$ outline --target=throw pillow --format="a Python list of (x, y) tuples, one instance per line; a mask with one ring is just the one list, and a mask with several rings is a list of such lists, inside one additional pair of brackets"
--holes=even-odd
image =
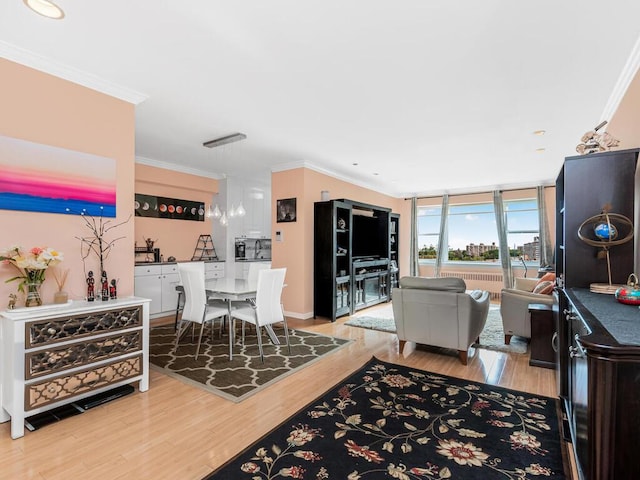
[(552, 293), (554, 287), (554, 283), (555, 282), (551, 281), (546, 280), (548, 281), (543, 281), (538, 283), (535, 288), (534, 287), (533, 293), (542, 294), (547, 294), (547, 295)]
[(538, 284), (540, 284), (542, 282), (548, 281), (555, 282), (556, 276), (557, 275), (553, 272), (549, 272), (544, 275), (538, 280)]

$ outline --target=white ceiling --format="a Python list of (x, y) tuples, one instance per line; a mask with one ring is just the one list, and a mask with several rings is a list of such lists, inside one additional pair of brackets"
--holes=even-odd
[[(136, 154), (138, 161), (218, 176), (264, 175), (272, 170), (305, 165), (394, 196), (473, 191), (552, 183), (565, 156), (573, 155), (582, 134), (610, 116), (627, 84), (634, 71), (634, 48), (640, 32), (640, 1), (542, 0), (531, 2), (508, 0), (224, 0), (56, 0), (66, 13), (64, 21), (49, 20), (28, 10), (21, 0), (1, 0), (0, 5), (0, 55), (131, 100), (146, 98), (136, 106)], [(203, 142), (235, 132), (246, 133), (247, 140), (220, 148), (204, 149)], [(548, 131), (542, 138), (532, 134), (538, 128)]]

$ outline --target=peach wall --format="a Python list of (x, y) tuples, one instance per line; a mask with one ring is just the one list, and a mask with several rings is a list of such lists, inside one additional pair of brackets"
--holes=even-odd
[[(310, 318), (313, 314), (313, 250), (314, 202), (320, 201), (321, 190), (329, 190), (331, 199), (344, 198), (389, 208), (397, 213), (401, 213), (401, 245), (403, 237), (408, 239), (408, 234), (403, 232), (403, 225), (407, 225), (404, 200), (391, 197), (306, 168), (298, 168), (272, 174), (272, 211), (276, 212), (276, 199), (297, 198), (297, 222), (277, 223), (272, 215), (272, 263), (274, 267), (287, 267), (286, 287), (282, 297), (287, 315), (300, 318)], [(282, 232), (284, 240), (280, 242), (276, 241), (276, 231)], [(404, 268), (408, 268), (408, 262)]]
[[(140, 247), (145, 245), (144, 238), (150, 238), (155, 241), (154, 247), (158, 247), (165, 260), (170, 256), (174, 256), (178, 261), (191, 259), (200, 234), (212, 234), (212, 228), (222, 228), (217, 221), (213, 227), (211, 219), (205, 218), (205, 222), (167, 219), (163, 218), (135, 217), (135, 240)], [(160, 196), (202, 202), (207, 206), (211, 204), (213, 195), (218, 192), (218, 181), (210, 178), (188, 174), (141, 164), (135, 164), (135, 193)], [(138, 260), (145, 261), (141, 255)]]
[[(620, 144), (618, 149), (628, 149), (640, 147), (640, 122), (637, 121), (640, 116), (640, 70), (636, 74), (623, 98), (617, 110), (611, 119), (607, 127), (607, 131), (616, 138), (620, 140)], [(636, 173), (635, 203), (636, 207), (634, 217), (634, 249), (635, 255), (634, 268), (636, 273), (640, 271), (640, 168), (637, 168)]]
[(616, 149), (627, 149), (640, 147), (640, 123), (638, 120), (640, 113), (640, 72), (634, 77), (617, 110), (607, 125), (607, 131), (616, 138), (620, 140), (620, 146)]
[[(135, 110), (132, 104), (4, 59), (0, 59), (0, 77), (2, 81), (0, 92), (0, 134), (33, 142), (115, 159), (117, 163), (117, 217), (114, 222), (126, 222), (113, 232), (124, 238), (116, 243), (106, 262), (105, 269), (111, 278), (119, 278), (119, 292), (121, 296), (133, 295), (133, 262), (134, 222), (132, 217), (128, 223), (126, 218), (133, 215)], [(37, 246), (51, 246), (63, 252), (65, 259), (59, 267), (70, 270), (66, 288), (72, 299), (79, 299), (87, 294), (78, 237), (90, 234), (80, 216), (0, 210), (0, 247), (4, 248), (16, 244), (26, 248)], [(7, 265), (0, 266), (0, 310), (6, 307), (9, 294), (16, 292), (17, 283), (3, 283), (13, 272)], [(44, 303), (51, 303), (56, 287), (50, 271), (42, 289)], [(92, 256), (87, 261), (87, 269), (99, 270), (97, 260)]]

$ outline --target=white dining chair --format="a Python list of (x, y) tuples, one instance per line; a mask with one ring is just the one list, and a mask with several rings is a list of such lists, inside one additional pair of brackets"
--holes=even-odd
[(261, 361), (264, 362), (264, 357), (261, 334), (261, 327), (278, 323), (283, 323), (286, 342), (289, 353), (291, 352), (288, 329), (281, 302), (281, 296), (284, 284), (284, 280), (286, 273), (286, 268), (278, 268), (274, 269), (263, 269), (258, 272), (257, 289), (255, 305), (248, 305), (245, 307), (237, 309), (231, 312), (231, 316), (242, 321), (242, 342), (244, 346), (245, 323), (253, 324), (256, 328), (257, 338)]
[[(259, 271), (267, 269), (271, 269), (271, 262), (253, 262), (249, 264), (249, 269), (248, 273), (247, 280), (248, 285), (253, 286), (257, 286), (258, 277)], [(232, 308), (242, 308), (248, 306), (246, 304), (255, 305), (255, 297), (250, 297), (243, 300), (232, 301)]]
[(177, 332), (174, 350), (178, 347), (179, 339), (190, 323), (195, 329), (195, 324), (200, 324), (200, 330), (197, 348), (195, 354), (195, 359), (198, 358), (203, 333), (206, 323), (210, 321), (213, 335), (214, 325), (215, 318), (224, 318), (228, 313), (228, 308), (222, 304), (213, 304), (207, 300), (207, 296), (205, 286), (204, 262), (186, 262), (177, 264), (178, 269), (184, 290), (185, 298), (182, 314)]

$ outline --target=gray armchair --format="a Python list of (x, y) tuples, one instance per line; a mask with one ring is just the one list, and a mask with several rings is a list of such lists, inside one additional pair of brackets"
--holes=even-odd
[(529, 304), (538, 304), (553, 305), (554, 299), (551, 293), (553, 286), (540, 291), (549, 291), (549, 293), (534, 293), (534, 289), (540, 284), (542, 279), (532, 278), (516, 278), (514, 288), (502, 289), (500, 310), (505, 338), (505, 344), (510, 344), (511, 338), (514, 335), (531, 339), (531, 329), (529, 309)]
[(392, 304), (401, 353), (407, 341), (457, 350), (461, 363), (466, 365), (468, 361), (468, 349), (478, 338), (486, 323), (490, 300), (488, 292), (478, 290), (467, 292), (464, 280), (454, 278), (401, 277), (398, 288), (394, 288), (392, 293), (393, 299)]

